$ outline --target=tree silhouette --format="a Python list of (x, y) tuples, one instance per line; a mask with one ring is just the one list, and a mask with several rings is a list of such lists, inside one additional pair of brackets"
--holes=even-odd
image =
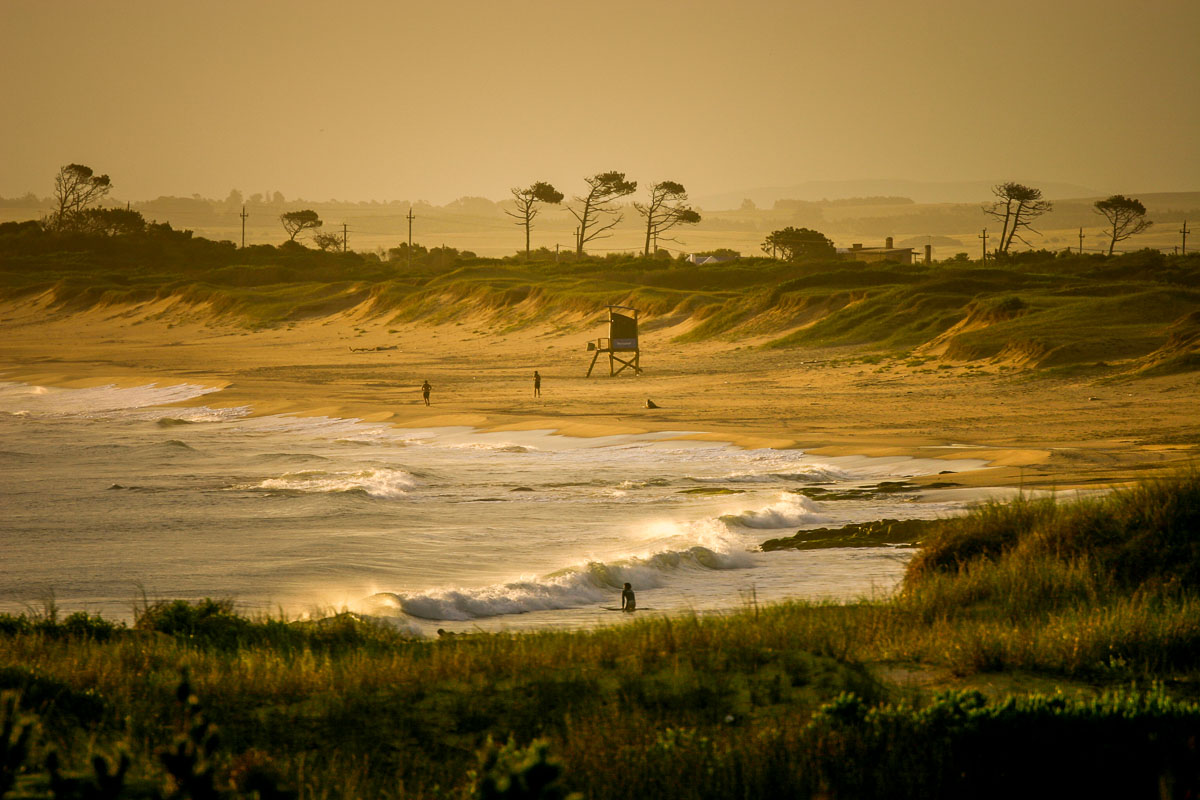
[(316, 233), (313, 238), (315, 244), (323, 251), (338, 251), (344, 249), (344, 241), (343, 236), (336, 233)]
[(836, 250), (831, 240), (818, 231), (806, 228), (795, 228), (790, 226), (780, 230), (773, 231), (762, 244), (762, 250), (769, 254), (779, 252), (785, 260), (795, 261), (835, 256)]
[(1108, 255), (1112, 255), (1117, 242), (1127, 239), (1149, 228), (1154, 223), (1144, 219), (1147, 210), (1139, 200), (1116, 194), (1104, 200), (1096, 201), (1094, 205), (1095, 212), (1105, 217), (1111, 227), (1110, 245)]
[(56, 209), (51, 218), (51, 226), (61, 231), (75, 227), (79, 216), (86, 208), (106, 196), (112, 187), (109, 175), (96, 176), (91, 168), (80, 164), (70, 164), (60, 168), (55, 180), (54, 195)]
[(1027, 230), (1037, 233), (1032, 227), (1032, 222), (1053, 209), (1052, 202), (1042, 199), (1042, 190), (1012, 182), (1009, 182), (992, 187), (996, 199), (989, 208), (984, 208), (985, 213), (1003, 221), (1003, 226), (999, 245), (995, 251), (999, 254), (1006, 254), (1014, 239), (1030, 244), (1019, 232), (1023, 230)]
[(646, 233), (644, 255), (650, 255), (652, 239), (656, 244), (662, 234), (679, 224), (695, 224), (701, 220), (699, 213), (687, 206), (687, 192), (681, 184), (671, 181), (663, 181), (650, 186), (650, 202), (644, 205), (636, 202), (633, 204), (639, 213), (646, 218)]
[(516, 202), (516, 212), (505, 210), (505, 214), (518, 220), (516, 224), (525, 227), (525, 255), (527, 260), (530, 255), (530, 242), (532, 221), (539, 214), (538, 203), (560, 204), (563, 199), (564, 195), (547, 182), (538, 181), (527, 188), (512, 188), (511, 192)]
[(603, 234), (621, 221), (623, 216), (613, 203), (616, 199), (634, 193), (638, 183), (625, 181), (625, 173), (612, 171), (585, 178), (585, 182), (589, 185), (589, 192), (581, 197), (577, 195), (574, 199), (579, 206), (568, 208), (579, 224), (576, 237), (576, 255), (583, 255), (585, 244)]
[(315, 229), (320, 227), (324, 224), (315, 211), (308, 209), (282, 213), (280, 216), (280, 220), (289, 236), (289, 241), (294, 242), (299, 233), (308, 229)]

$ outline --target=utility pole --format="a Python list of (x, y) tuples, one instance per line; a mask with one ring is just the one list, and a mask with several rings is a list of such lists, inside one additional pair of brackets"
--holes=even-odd
[(347, 253), (348, 232), (347, 227), (347, 223), (343, 222), (343, 253)]
[(559, 261), (559, 256), (560, 244), (556, 242), (555, 251), (555, 263), (557, 264)]
[(1081, 228), (1080, 226), (1078, 235), (1079, 241), (1079, 254), (1082, 255), (1084, 251), (1083, 246), (1084, 235), (1082, 226)]
[(982, 240), (982, 262), (986, 264), (987, 258), (987, 244), (988, 236), (986, 226), (977, 237)]
[(411, 269), (412, 251), (412, 224), (414, 217), (411, 204), (407, 214), (408, 226), (408, 268)]
[(242, 233), (241, 248), (244, 249), (245, 247), (245, 221), (248, 216), (245, 209), (245, 206), (243, 206), (240, 216), (242, 221)]
[(1187, 236), (1189, 232), (1187, 225), (1187, 221), (1185, 220), (1182, 227), (1179, 232), (1181, 233), (1182, 239), (1182, 243), (1181, 254), (1186, 256), (1186, 244)]

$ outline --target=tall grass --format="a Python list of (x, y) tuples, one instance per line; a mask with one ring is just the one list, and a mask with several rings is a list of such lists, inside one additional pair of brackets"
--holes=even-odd
[[(1012, 790), (1025, 776), (1009, 768), (1015, 758), (1039, 764), (1063, 784), (1200, 788), (1195, 751), (1185, 744), (1200, 726), (1200, 709), (1163, 693), (1128, 692), (1109, 700), (951, 695), (906, 705), (909, 694), (876, 678), (878, 664), (919, 665), (948, 677), (1032, 673), (1080, 685), (1114, 686), (1163, 681), (1186, 696), (1200, 671), (1200, 597), (1196, 592), (1198, 476), (1194, 472), (1063, 505), (1025, 498), (1009, 505), (989, 504), (944, 527), (911, 563), (901, 591), (890, 599), (843, 604), (784, 603), (721, 615), (649, 618), (597, 631), (475, 635), (436, 641), (411, 640), (347, 614), (318, 624), (242, 618), (227, 602), (167, 602), (144, 606), (133, 629), (88, 616), (0, 617), (0, 689), (20, 692), (19, 712), (39, 720), (27, 764), (40, 764), (53, 749), (66, 769), (86, 772), (90, 754), (130, 753), (134, 780), (160, 781), (159, 754), (179, 741), (176, 691), (184, 669), (222, 743), (210, 767), (232, 786), (256, 770), (272, 769), (306, 798), (456, 797), (475, 791), (500, 768), (556, 775), (541, 739), (567, 768), (556, 785), (595, 797), (986, 796), (997, 786)], [(1095, 752), (1105, 753), (1105, 769), (1079, 777)], [(504, 755), (487, 743), (513, 740)]]

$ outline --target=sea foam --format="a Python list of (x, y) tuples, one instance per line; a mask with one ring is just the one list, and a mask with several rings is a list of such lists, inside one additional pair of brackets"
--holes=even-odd
[(699, 571), (738, 569), (749, 565), (748, 554), (723, 553), (698, 545), (680, 550), (671, 550), (605, 562), (595, 561), (539, 577), (474, 588), (441, 588), (412, 593), (381, 592), (362, 600), (362, 610), (372, 614), (401, 614), (427, 620), (459, 621), (540, 611), (573, 608), (613, 601), (626, 581), (640, 590), (657, 588), (668, 584), (671, 574), (682, 570)]
[(387, 468), (375, 468), (351, 472), (336, 472), (312, 471), (288, 473), (278, 478), (267, 479), (252, 487), (241, 487), (271, 491), (297, 493), (335, 493), (358, 492), (379, 498), (396, 499), (404, 497), (418, 482), (413, 475), (401, 469)]
[(741, 511), (737, 513), (722, 515), (720, 519), (727, 524), (756, 529), (771, 529), (794, 528), (807, 523), (826, 521), (827, 517), (820, 516), (818, 504), (803, 495), (791, 493), (783, 493), (775, 503), (765, 508)]

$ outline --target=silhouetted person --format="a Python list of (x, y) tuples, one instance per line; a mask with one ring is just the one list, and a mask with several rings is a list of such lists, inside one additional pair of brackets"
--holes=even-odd
[(541, 377), (538, 371), (536, 369), (533, 374), (533, 397), (540, 397)]
[(426, 379), (421, 387), (423, 399), (426, 406), (430, 406), (430, 395), (432, 387)]
[(625, 582), (622, 594), (621, 609), (626, 612), (633, 612), (636, 608), (635, 594), (631, 587), (631, 583)]

